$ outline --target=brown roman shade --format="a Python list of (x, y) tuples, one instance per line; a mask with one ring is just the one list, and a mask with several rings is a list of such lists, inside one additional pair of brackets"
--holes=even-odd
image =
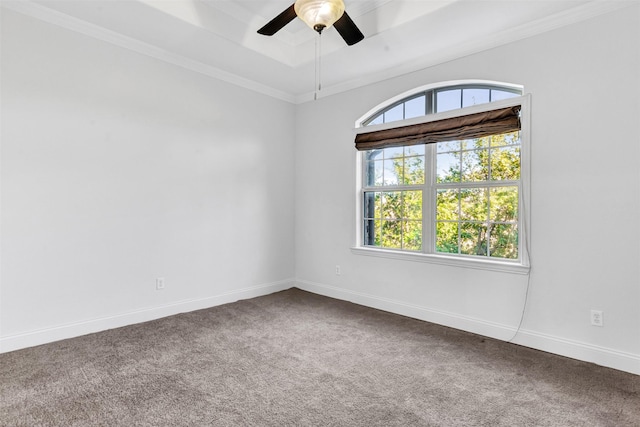
[(521, 105), (504, 108), (418, 124), (358, 134), (355, 140), (356, 149), (361, 151), (391, 147), (434, 143), (446, 141), (475, 138), (515, 131), (521, 129), (519, 115)]

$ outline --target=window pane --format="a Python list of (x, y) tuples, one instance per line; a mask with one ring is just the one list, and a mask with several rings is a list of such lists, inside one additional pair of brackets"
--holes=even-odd
[(395, 121), (402, 120), (403, 118), (403, 104), (400, 104), (384, 112), (384, 123), (387, 123)]
[(364, 199), (363, 208), (364, 218), (375, 218), (375, 193), (371, 192), (365, 192), (364, 195)]
[(486, 225), (484, 224), (470, 223), (460, 223), (460, 253), (468, 255), (479, 255), (483, 256), (487, 255), (487, 240)]
[(368, 160), (372, 160), (381, 159), (382, 157), (382, 150), (376, 149), (372, 150), (364, 151), (365, 155), (365, 159)]
[(492, 147), (495, 146), (516, 145), (520, 143), (519, 132), (515, 131), (516, 132), (511, 132), (503, 134), (493, 135), (489, 137), (490, 143)]
[(363, 244), (371, 246), (379, 245), (379, 240), (377, 236), (379, 236), (379, 228), (376, 229), (376, 225), (380, 222), (370, 219), (365, 219), (363, 227)]
[(365, 181), (367, 186), (379, 186), (383, 184), (383, 161), (379, 160), (374, 161), (369, 161), (365, 163)]
[(377, 220), (373, 221), (368, 221), (365, 223), (369, 226), (368, 233), (365, 238), (365, 242), (370, 245), (381, 246), (382, 241), (381, 236), (382, 220)]
[(507, 99), (519, 96), (521, 95), (511, 92), (491, 89), (491, 100), (492, 102), (500, 100)]
[(462, 163), (461, 180), (471, 182), (484, 181), (488, 180), (488, 150), (475, 150), (473, 151), (467, 151), (462, 153)]
[(424, 159), (423, 155), (418, 157), (408, 157), (404, 159), (404, 176), (403, 183), (408, 185), (412, 185), (423, 184), (425, 181), (425, 174)]
[(383, 114), (380, 114), (368, 123), (367, 126), (370, 125), (382, 124), (384, 123), (384, 119)]
[(459, 218), (459, 189), (438, 189), (436, 195), (436, 214), (437, 220), (452, 220), (457, 221)]
[(460, 141), (450, 141), (446, 142), (441, 142), (437, 143), (437, 152), (439, 153), (444, 152), (455, 151), (459, 151), (460, 149)]
[(463, 89), (463, 102), (462, 106), (466, 107), (490, 102), (489, 101), (489, 97), (490, 93), (489, 89)]
[(382, 247), (401, 249), (402, 245), (402, 221), (382, 221)]
[(490, 137), (484, 137), (482, 138), (477, 138), (460, 141), (461, 150), (470, 150), (480, 148), (484, 148), (489, 147)]
[(436, 178), (438, 183), (455, 182), (460, 182), (460, 153), (458, 152), (451, 153), (439, 154), (438, 153), (436, 161)]
[(425, 106), (426, 108), (425, 99), (424, 95), (412, 99), (405, 102), (405, 119), (413, 118), (416, 117), (420, 117), (426, 115)]
[(518, 259), (518, 232), (517, 225), (513, 224), (495, 224), (491, 230), (490, 243), (490, 256), (511, 259)]
[(422, 191), (418, 190), (414, 191), (403, 191), (403, 218), (413, 220), (422, 220)]
[(383, 150), (384, 154), (383, 154), (385, 159), (397, 158), (403, 156), (403, 147), (389, 147), (391, 148), (386, 148)]
[(491, 149), (491, 180), (516, 180), (520, 179), (520, 148), (517, 146), (510, 146), (510, 147)]
[(513, 222), (517, 221), (518, 209), (518, 187), (513, 186), (511, 187), (506, 187), (492, 188), (490, 192), (490, 220), (498, 222)]
[(444, 253), (453, 253), (457, 254), (459, 252), (458, 247), (458, 223), (454, 222), (438, 222), (436, 225), (436, 251)]
[(425, 154), (425, 145), (423, 144), (418, 144), (420, 145), (405, 146), (405, 156), (411, 156), (420, 155), (424, 156)]
[(441, 91), (437, 92), (436, 97), (436, 112), (442, 112), (461, 108), (461, 89), (456, 89), (454, 90), (449, 90)]
[(486, 221), (488, 217), (488, 193), (486, 189), (476, 188), (472, 189), (460, 189), (460, 217), (465, 220), (472, 221)]
[(386, 192), (382, 193), (381, 202), (381, 218), (386, 219), (399, 219), (403, 217), (402, 208), (402, 192), (399, 191), (395, 192)]
[(403, 226), (403, 249), (407, 250), (420, 251), (422, 248), (422, 225), (421, 221), (404, 221)]
[(383, 185), (396, 185), (400, 182), (400, 178), (402, 175), (402, 159), (393, 159), (391, 160), (384, 160), (384, 172)]
[(381, 218), (381, 192), (364, 192), (364, 217), (368, 219)]

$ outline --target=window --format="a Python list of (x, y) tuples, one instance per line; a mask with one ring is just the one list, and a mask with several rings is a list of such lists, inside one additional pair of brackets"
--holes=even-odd
[(522, 94), (521, 88), (500, 86), (485, 84), (460, 84), (421, 91), (403, 98), (382, 109), (378, 110), (361, 121), (359, 125), (364, 126), (375, 125), (409, 119), (439, 112), (443, 112), (486, 103), (517, 97)]
[(526, 140), (528, 129), (528, 97), (521, 97), (521, 88), (504, 85), (466, 83), (426, 89), (392, 101), (361, 119), (356, 140), (359, 156), (358, 242), (355, 252), (485, 268), (524, 272), (528, 269), (525, 233), (525, 183), (528, 179)]

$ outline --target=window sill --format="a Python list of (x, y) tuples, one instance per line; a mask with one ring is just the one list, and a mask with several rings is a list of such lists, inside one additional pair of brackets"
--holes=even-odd
[(529, 274), (530, 266), (516, 262), (478, 259), (470, 257), (456, 257), (437, 254), (428, 254), (411, 252), (407, 252), (365, 247), (352, 247), (351, 250), (353, 254), (419, 262), (423, 262), (462, 268), (468, 268), (509, 273), (516, 274)]

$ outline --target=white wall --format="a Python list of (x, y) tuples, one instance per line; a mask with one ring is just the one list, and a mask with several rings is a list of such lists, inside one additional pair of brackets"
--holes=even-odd
[[(368, 257), (350, 253), (355, 237), (355, 154), (352, 129), (355, 119), (384, 100), (424, 84), (461, 79), (484, 79), (523, 84), (532, 97), (532, 274), (524, 324), (515, 342), (640, 374), (640, 184), (638, 121), (640, 9), (635, 7), (431, 68), (296, 107), (3, 9), (1, 41), (1, 165), (0, 352), (278, 290), (296, 284), (301, 288), (504, 339), (510, 337), (518, 324), (528, 280), (526, 276)], [(604, 310), (604, 328), (589, 325), (589, 309)], [(155, 277), (166, 278), (166, 290), (155, 291)], [(341, 265), (342, 276), (334, 275), (335, 265)]]
[[(293, 237), (293, 168), (294, 106), (10, 11), (3, 10), (2, 23), (1, 243), (0, 344), (3, 351), (270, 292), (292, 286), (294, 274)], [(165, 277), (166, 290), (155, 291), (155, 278)]]
[[(354, 121), (372, 107), (400, 93), (425, 84), (462, 79), (483, 79), (522, 84), (532, 96), (531, 276), (529, 298), (522, 328), (514, 342), (640, 374), (640, 188), (640, 141), (637, 124), (640, 119), (640, 13), (637, 5), (623, 10), (411, 74), (299, 106), (297, 112), (296, 167), (296, 271), (300, 288), (504, 339), (511, 338), (519, 322), (528, 280), (525, 276), (355, 255), (349, 249), (355, 242), (355, 176)], [(590, 326), (590, 309), (604, 310), (604, 328)], [(342, 276), (335, 276), (335, 265), (341, 265)]]

